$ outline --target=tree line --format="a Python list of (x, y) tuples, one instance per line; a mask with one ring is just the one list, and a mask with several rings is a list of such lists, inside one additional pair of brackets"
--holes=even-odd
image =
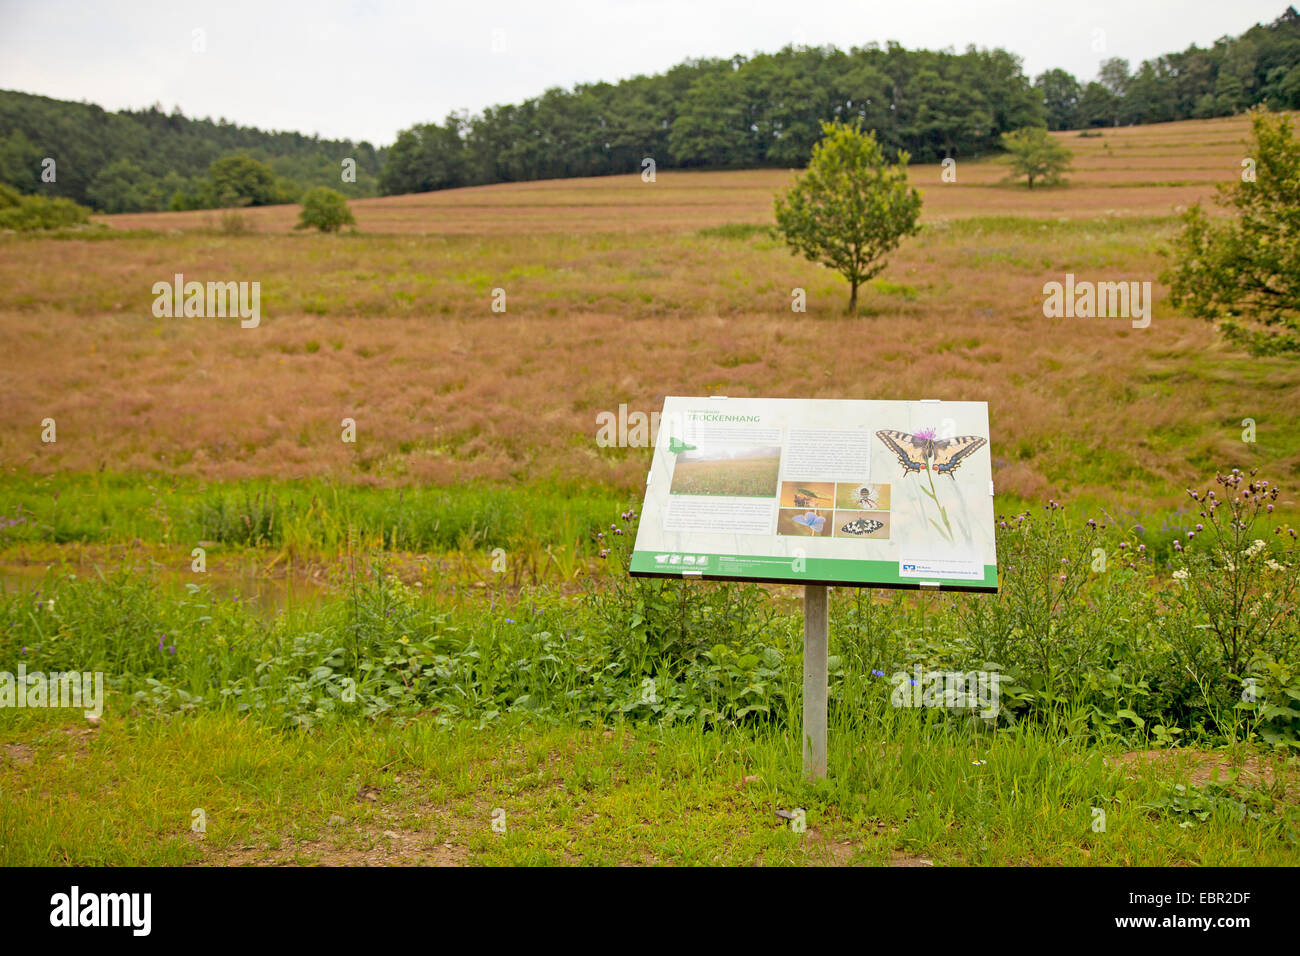
[[(1068, 129), (1232, 115), (1261, 103), (1274, 110), (1300, 108), (1300, 17), (1291, 6), (1275, 21), (1213, 43), (1145, 61), (1135, 70), (1122, 58), (1104, 60), (1097, 78), (1085, 84), (1058, 68), (1029, 80), (1018, 57), (1002, 49), (907, 50), (895, 43), (850, 48), (788, 46), (777, 53), (686, 61), (660, 74), (548, 91), (523, 103), (490, 107), (475, 115), (455, 111), (441, 123), (418, 124), (401, 132), (389, 149), (191, 118), (159, 108), (111, 113), (93, 105), (0, 91), (0, 180), (25, 193), (64, 197), (106, 213), (297, 201), (308, 187), (331, 186), (349, 197), (417, 192), (488, 183), (638, 172), (648, 157), (660, 168), (806, 167), (825, 122), (860, 123), (890, 156), (903, 149), (918, 163), (998, 151), (1004, 134), (1028, 127)], [(58, 161), (56, 182), (41, 182), (41, 163), (49, 156)], [(340, 163), (355, 159), (355, 182), (342, 178)], [(232, 168), (234, 154), (257, 163)]]
[(788, 47), (775, 54), (687, 61), (659, 75), (547, 91), (520, 104), (491, 107), (476, 115), (454, 112), (442, 122), (416, 125), (400, 133), (378, 178), (381, 193), (394, 194), (497, 182), (629, 173), (639, 170), (647, 156), (660, 168), (804, 167), (825, 122), (861, 123), (891, 156), (900, 148), (922, 163), (998, 150), (1002, 134), (1031, 126), (1066, 129), (1233, 115), (1260, 103), (1276, 109), (1300, 108), (1300, 17), (1291, 6), (1277, 20), (1203, 49), (1195, 46), (1145, 62), (1135, 71), (1119, 57), (1104, 60), (1098, 78), (1084, 85), (1065, 70), (1047, 70), (1030, 83), (1017, 56), (1003, 50), (909, 51), (894, 43), (852, 49)]
[[(307, 188), (328, 185), (351, 197), (374, 195), (384, 153), (367, 142), (327, 140), (294, 132), (268, 132), (220, 120), (187, 118), (177, 109), (167, 114), (158, 104), (143, 110), (110, 112), (92, 104), (70, 102), (18, 92), (0, 91), (0, 181), (23, 193), (65, 198), (102, 212), (132, 212), (297, 201)], [(230, 168), (236, 155), (258, 164), (257, 184), (251, 195), (236, 195), (230, 191)], [(347, 158), (355, 159), (355, 183), (343, 180), (341, 162)], [(53, 159), (52, 181), (43, 177), (46, 159)]]

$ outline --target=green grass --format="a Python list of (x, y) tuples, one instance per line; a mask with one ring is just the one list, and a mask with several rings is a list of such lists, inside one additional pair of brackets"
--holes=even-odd
[(491, 550), (497, 547), (515, 551), (579, 544), (588, 555), (594, 535), (629, 504), (626, 497), (610, 490), (538, 483), (524, 487), (481, 484), (449, 488), (371, 488), (316, 480), (303, 482), (261, 480), (213, 484), (156, 475), (109, 475), (6, 476), (0, 479), (0, 546), (37, 543), (143, 543), (175, 546), (187, 552), (202, 540), (226, 545), (286, 548), (298, 554), (335, 556), (360, 542), (381, 549), (415, 551)]
[[(620, 726), (607, 730), (513, 722), (486, 730), (435, 727), (432, 723), (342, 725), (324, 733), (281, 733), (223, 713), (167, 720), (109, 719), (96, 731), (59, 713), (29, 713), (0, 727), (0, 865), (118, 865), (375, 863), (785, 865), (932, 863), (936, 865), (1297, 865), (1297, 810), (1266, 785), (1231, 784), (1232, 792), (1264, 812), (1239, 818), (1228, 801), (1214, 804), (1204, 820), (1161, 808), (1161, 802), (1180, 781), (1195, 795), (1218, 792), (1211, 785), (1192, 786), (1191, 759), (1124, 766), (1107, 755), (1031, 732), (992, 737), (918, 725), (897, 712), (876, 723), (830, 728), (830, 781), (814, 785), (801, 780), (797, 740), (788, 734)], [(807, 832), (796, 832), (774, 811), (804, 809)], [(1094, 807), (1105, 811), (1105, 831), (1093, 832)], [(492, 831), (493, 811), (504, 810), (505, 833)], [(191, 831), (196, 809), (204, 811), (205, 834)]]
[[(468, 603), (367, 570), (318, 602), (268, 613), (194, 580), (183, 583), (123, 569), (75, 577), (52, 571), (30, 592), (0, 596), (0, 671), (102, 671), (110, 692), (97, 730), (74, 712), (5, 709), (0, 719), (0, 864), (463, 863), (889, 864), (1295, 865), (1300, 859), (1294, 732), (1275, 748), (1263, 744), (1267, 713), (1252, 717), (1234, 705), (1237, 679), (1228, 674), (1229, 705), (1220, 709), (1175, 666), (1197, 624), (1167, 601), (1167, 569), (1123, 566), (1115, 528), (1091, 538), (1051, 524), (1035, 536), (1012, 529), (998, 545), (1008, 567), (999, 596), (872, 595), (836, 588), (831, 600), (830, 781), (806, 784), (799, 768), (801, 614), (783, 590), (608, 577), (588, 594), (573, 596), (551, 587), (486, 589)], [(986, 660), (1013, 676), (995, 728), (952, 709), (892, 707), (889, 674), (913, 667), (968, 670)], [(1300, 691), (1284, 667), (1261, 684), (1266, 703)], [(1114, 556), (1106, 574), (1091, 574), (1079, 560), (1097, 542)], [(1038, 565), (1071, 577), (1060, 593), (1036, 588)], [(774, 814), (799, 807), (809, 831), (795, 834)], [(1294, 618), (1259, 648), (1294, 646)], [(189, 830), (195, 808), (207, 815), (202, 839)], [(496, 808), (506, 811), (505, 834), (490, 826)], [(1158, 751), (1150, 765), (1132, 759), (1130, 751)], [(1093, 831), (1094, 808), (1107, 816), (1105, 832)], [(606, 541), (625, 550), (628, 534)]]

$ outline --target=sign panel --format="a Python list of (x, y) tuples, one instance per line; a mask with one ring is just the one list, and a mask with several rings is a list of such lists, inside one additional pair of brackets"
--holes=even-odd
[(997, 591), (997, 577), (987, 403), (972, 402), (832, 400), (667, 397), (665, 401), (631, 564), (632, 575), (881, 587)]

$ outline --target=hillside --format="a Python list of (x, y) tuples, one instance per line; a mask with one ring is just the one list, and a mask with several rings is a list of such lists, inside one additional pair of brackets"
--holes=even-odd
[[(174, 194), (193, 191), (216, 158), (242, 152), (267, 163), (277, 177), (302, 187), (329, 185), (353, 196), (372, 195), (385, 152), (363, 142), (325, 140), (295, 132), (269, 132), (219, 120), (186, 118), (178, 109), (166, 114), (158, 104), (146, 109), (111, 112), (93, 104), (62, 101), (43, 96), (0, 90), (0, 181), (23, 192), (59, 196), (102, 210), (115, 211), (167, 208)], [(340, 161), (344, 156), (357, 159), (356, 183), (340, 183)], [(42, 159), (56, 158), (56, 180), (48, 184), (41, 180)]]
[[(1225, 346), (1209, 323), (1176, 314), (1159, 279), (1179, 209), (1239, 173), (1247, 125), (1241, 118), (1106, 131), (1100, 139), (1060, 133), (1078, 153), (1072, 186), (1032, 190), (1000, 184), (1001, 163), (959, 164), (956, 184), (940, 183), (938, 166), (912, 170), (925, 192), (925, 231), (904, 243), (865, 293), (862, 318), (844, 319), (845, 282), (742, 224), (770, 222), (772, 194), (789, 172), (664, 173), (654, 185), (629, 177), (486, 187), (354, 202), (362, 233), (341, 238), (290, 232), (295, 206), (246, 210), (257, 232), (230, 236), (215, 228), (215, 212), (104, 217), (113, 227), (150, 229), (105, 240), (8, 238), (0, 264), (0, 351), (8, 355), (54, 354), (56, 360), (14, 363), (0, 390), (0, 434), (19, 436), (49, 414), (59, 419), (59, 445), (0, 444), (0, 464), (39, 473), (115, 468), (217, 478), (326, 476), (352, 482), (459, 484), (466, 481), (575, 480), (628, 490), (644, 479), (645, 450), (595, 447), (596, 414), (620, 407), (653, 412), (667, 393), (812, 397), (891, 395), (986, 400), (1000, 441), (993, 468), (1000, 494), (1031, 501), (1052, 494), (1177, 506), (1185, 487), (1220, 466), (1261, 464), (1282, 478), (1300, 473), (1300, 437), (1290, 425), (1300, 401), (1300, 372), (1286, 360), (1252, 358)], [(1069, 273), (1092, 279), (1152, 282), (1154, 319), (1143, 331), (1123, 321), (1044, 318), (1043, 284)], [(258, 281), (262, 322), (251, 331), (230, 320), (155, 319), (151, 288), (179, 271), (189, 278)], [(357, 446), (337, 441), (344, 416), (360, 423)], [(1242, 444), (1239, 423), (1248, 416), (1259, 422), (1259, 443)], [(793, 288), (807, 290), (808, 313), (791, 313)], [(492, 312), (494, 288), (508, 295), (506, 313)]]
[[(531, 234), (605, 232), (682, 231), (734, 223), (771, 224), (773, 194), (791, 182), (790, 170), (704, 171), (658, 171), (655, 183), (643, 183), (639, 174), (469, 187), (410, 195), (364, 199), (350, 203), (360, 230), (373, 233), (456, 234)], [(957, 164), (957, 183), (942, 183), (938, 164), (911, 166), (911, 181), (923, 190), (925, 222), (978, 215), (1086, 218), (1107, 215), (1129, 216), (1170, 215), (1174, 209), (1213, 195), (1213, 185), (1237, 175), (1249, 141), (1249, 120), (1241, 116), (1109, 129), (1084, 137), (1073, 131), (1052, 134), (1075, 153), (1069, 188), (1028, 190), (1003, 184), (1007, 166), (993, 158)], [(213, 226), (220, 215), (213, 211), (103, 216), (97, 219), (117, 228), (187, 229)], [(295, 205), (244, 210), (242, 214), (256, 230), (271, 232), (291, 232), (298, 214)]]

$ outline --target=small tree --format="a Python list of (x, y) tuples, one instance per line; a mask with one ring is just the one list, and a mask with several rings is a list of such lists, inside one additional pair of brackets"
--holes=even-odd
[(355, 220), (342, 194), (328, 187), (317, 187), (308, 191), (303, 197), (299, 220), (296, 229), (314, 227), (324, 232), (335, 232), (345, 225), (355, 225)]
[(1037, 178), (1043, 185), (1055, 185), (1063, 182), (1062, 174), (1069, 166), (1072, 152), (1061, 145), (1043, 127), (1027, 127), (1001, 135), (1002, 146), (1011, 154), (1013, 172), (1011, 178), (1027, 177), (1028, 187), (1032, 189)]
[(1252, 113), (1254, 146), (1238, 180), (1218, 187), (1218, 204), (1235, 209), (1239, 218), (1223, 223), (1212, 222), (1197, 202), (1183, 217), (1184, 230), (1174, 242), (1174, 266), (1160, 277), (1170, 285), (1170, 302), (1203, 318), (1220, 320), (1223, 333), (1258, 354), (1300, 351), (1300, 156), (1287, 118), (1261, 109)]
[(906, 167), (910, 155), (899, 150), (897, 164), (888, 164), (873, 134), (863, 132), (856, 126), (834, 123), (822, 124), (823, 139), (814, 146), (807, 171), (775, 203), (776, 224), (792, 251), (837, 270), (851, 284), (847, 313), (856, 314), (858, 287), (885, 268), (884, 255), (897, 247), (903, 237), (919, 233), (920, 193), (908, 185)]

